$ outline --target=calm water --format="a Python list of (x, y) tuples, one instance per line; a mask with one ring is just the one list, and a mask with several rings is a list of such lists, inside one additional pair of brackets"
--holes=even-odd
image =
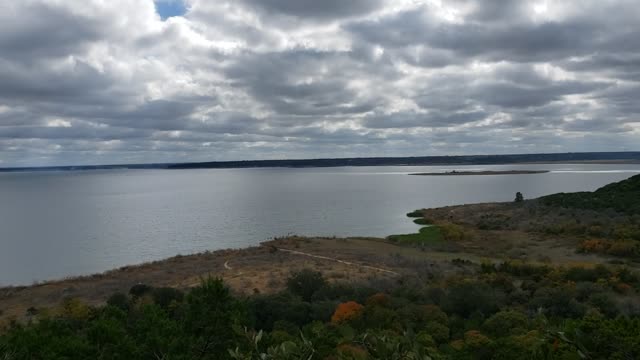
[[(15, 173), (0, 173), (0, 285), (27, 284), (36, 281), (104, 271), (116, 267), (206, 250), (246, 247), (275, 236), (290, 234), (352, 236), (382, 236), (415, 231), (418, 227), (403, 215), (416, 208), (491, 201), (511, 201), (518, 190), (528, 198), (563, 191), (593, 190), (607, 183), (624, 179), (640, 172), (640, 165), (526, 165), (520, 166), (455, 166), (323, 168), (299, 169), (151, 170)], [(524, 175), (437, 177), (407, 176), (408, 173), (452, 170), (513, 169), (552, 169), (548, 174)]]

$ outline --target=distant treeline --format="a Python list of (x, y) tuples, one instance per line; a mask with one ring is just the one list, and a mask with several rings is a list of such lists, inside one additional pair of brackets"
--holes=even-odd
[(400, 157), (337, 158), (312, 159), (264, 160), (224, 161), (184, 163), (128, 164), (106, 165), (64, 166), (0, 168), (1, 171), (84, 170), (117, 169), (186, 169), (209, 168), (245, 168), (268, 167), (329, 167), (352, 166), (401, 166), (438, 165), (479, 165), (510, 164), (528, 162), (557, 162), (580, 161), (640, 161), (640, 152), (584, 152), (582, 153), (554, 153), (532, 154), (488, 155), (440, 156)]

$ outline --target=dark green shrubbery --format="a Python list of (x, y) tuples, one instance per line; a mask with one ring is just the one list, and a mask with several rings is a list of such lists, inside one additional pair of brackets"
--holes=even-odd
[(167, 287), (162, 287), (160, 288), (156, 288), (151, 291), (151, 295), (155, 304), (159, 306), (164, 309), (168, 309), (174, 304), (178, 304), (182, 301), (184, 297), (184, 293), (178, 289)]
[(612, 209), (618, 212), (630, 215), (640, 214), (640, 181), (640, 175), (636, 175), (626, 180), (604, 186), (593, 192), (559, 193), (540, 198), (543, 203), (550, 206), (558, 206), (568, 208), (590, 209), (597, 210)]
[(327, 283), (319, 273), (307, 270), (291, 275), (286, 291), (268, 295), (260, 294), (242, 298), (234, 297), (220, 280), (207, 279), (187, 293), (167, 288), (137, 287), (131, 295), (114, 294), (103, 307), (92, 308), (70, 298), (56, 311), (34, 314), (35, 321), (23, 325), (15, 324), (0, 334), (0, 359), (186, 359), (286, 360), (291, 359), (385, 360), (390, 359), (573, 359), (638, 358), (640, 354), (640, 307), (632, 305), (640, 303), (636, 290), (640, 285), (637, 276), (628, 268), (557, 268), (519, 263), (484, 264), (480, 273), (465, 277), (457, 276), (425, 283), (415, 278), (401, 278), (393, 282), (380, 283), (377, 287)]
[(294, 274), (287, 280), (287, 289), (292, 293), (301, 297), (305, 301), (310, 301), (313, 295), (322, 288), (326, 286), (326, 282), (320, 273), (307, 269), (306, 269)]
[(129, 295), (130, 295), (134, 297), (141, 297), (151, 292), (153, 288), (152, 287), (145, 284), (135, 284), (129, 291)]

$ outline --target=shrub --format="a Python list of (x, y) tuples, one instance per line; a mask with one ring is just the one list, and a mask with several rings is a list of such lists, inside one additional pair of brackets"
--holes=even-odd
[(430, 305), (425, 305), (421, 307), (422, 311), (421, 316), (427, 321), (432, 322), (436, 322), (443, 325), (448, 325), (449, 320), (447, 315), (441, 308), (436, 305)]
[(591, 253), (603, 253), (607, 252), (611, 245), (610, 241), (602, 239), (588, 239), (583, 241), (578, 245), (578, 249), (580, 252)]
[(62, 303), (61, 310), (62, 316), (66, 317), (66, 318), (79, 321), (84, 321), (88, 319), (91, 311), (90, 307), (79, 299), (75, 298), (67, 298)]
[(129, 291), (129, 295), (133, 296), (135, 298), (141, 297), (151, 292), (153, 288), (151, 286), (144, 284), (137, 284), (133, 286), (132, 286)]
[(588, 282), (578, 282), (575, 287), (576, 293), (575, 295), (577, 300), (583, 301), (587, 300), (591, 295), (601, 293), (604, 291), (604, 287), (600, 284), (592, 282)]
[(567, 270), (565, 275), (565, 279), (576, 282), (580, 281), (584, 281), (595, 282), (599, 279), (604, 279), (608, 278), (611, 274), (607, 268), (601, 266), (597, 266), (593, 268), (576, 267), (572, 267)]
[(310, 304), (301, 300), (300, 298), (289, 293), (280, 293), (272, 295), (254, 295), (248, 303), (249, 308), (253, 318), (256, 328), (270, 331), (273, 327), (275, 322), (279, 320), (284, 320), (301, 327), (309, 321), (311, 308)]
[(571, 291), (567, 288), (562, 288), (556, 287), (552, 288), (548, 287), (543, 287), (536, 290), (534, 295), (529, 304), (530, 308), (535, 311), (539, 309), (551, 316), (575, 318), (581, 317), (585, 312), (585, 307), (576, 301)]
[(472, 358), (477, 359), (492, 359), (492, 341), (486, 336), (479, 331), (475, 330), (469, 330), (464, 335), (464, 346), (467, 351), (472, 354)]
[(293, 274), (287, 281), (287, 289), (292, 293), (301, 297), (305, 301), (309, 302), (315, 293), (327, 285), (326, 281), (320, 272), (313, 271), (309, 269), (305, 269)]
[(640, 243), (637, 241), (629, 240), (623, 241), (616, 241), (612, 242), (610, 247), (608, 248), (606, 252), (611, 255), (625, 257), (635, 257), (640, 255)]
[(122, 310), (126, 312), (129, 310), (130, 305), (128, 296), (125, 294), (121, 293), (117, 292), (119, 293), (115, 293), (108, 298), (107, 303), (108, 305), (113, 306)]
[(340, 344), (337, 349), (339, 355), (341, 359), (356, 360), (365, 360), (370, 358), (366, 349), (361, 346), (352, 344)]
[(461, 241), (466, 239), (470, 237), (469, 232), (465, 230), (462, 226), (451, 223), (446, 223), (438, 225), (438, 226), (443, 238), (448, 241)]
[(356, 319), (360, 317), (362, 313), (364, 307), (360, 304), (353, 301), (343, 303), (339, 304), (331, 318), (331, 323), (338, 324)]
[(589, 300), (589, 304), (593, 306), (598, 309), (601, 313), (606, 315), (610, 317), (614, 317), (618, 314), (618, 310), (617, 305), (613, 299), (608, 294), (604, 293), (597, 293), (590, 296)]
[(382, 293), (376, 293), (368, 298), (366, 302), (366, 306), (377, 306), (386, 307), (390, 305), (391, 299), (389, 295)]
[(158, 305), (164, 309), (168, 309), (173, 302), (178, 303), (182, 301), (185, 295), (179, 290), (174, 288), (166, 287), (161, 288), (156, 288), (151, 292), (154, 303)]
[(336, 308), (336, 301), (316, 301), (312, 303), (311, 302), (309, 315), (311, 320), (317, 321), (328, 322), (331, 318), (335, 308)]
[(393, 310), (385, 307), (377, 306), (368, 306), (364, 308), (362, 319), (362, 323), (364, 327), (376, 329), (387, 328), (399, 328), (403, 326), (398, 319), (397, 313)]
[(435, 342), (439, 344), (443, 344), (449, 341), (450, 331), (448, 327), (437, 322), (432, 321), (427, 324), (424, 330), (432, 337)]
[(520, 333), (527, 328), (527, 316), (520, 312), (513, 310), (503, 310), (493, 315), (485, 321), (483, 328), (487, 331), (487, 333), (495, 336), (502, 337), (507, 335)]
[(496, 312), (502, 305), (504, 298), (504, 294), (496, 289), (492, 289), (486, 284), (478, 282), (464, 281), (464, 282), (453, 284), (450, 289), (448, 295), (445, 300), (445, 310), (449, 313), (454, 313), (464, 317), (469, 317), (474, 311), (479, 311), (486, 315)]
[(437, 347), (437, 345), (435, 341), (431, 335), (426, 331), (421, 331), (415, 336), (415, 341), (421, 345), (426, 348), (433, 348)]

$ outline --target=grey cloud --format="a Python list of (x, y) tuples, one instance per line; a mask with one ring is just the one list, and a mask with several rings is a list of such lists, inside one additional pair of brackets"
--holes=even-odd
[(51, 4), (25, 1), (23, 6), (3, 5), (3, 9), (0, 13), (0, 58), (15, 59), (22, 61), (30, 61), (44, 57), (59, 57), (78, 52), (93, 41), (97, 40), (104, 36), (105, 24), (108, 24), (108, 19), (92, 18), (79, 14), (75, 14), (64, 8)]
[(489, 21), (505, 21), (522, 20), (522, 17), (526, 16), (526, 9), (530, 6), (526, 1), (510, 0), (484, 0), (475, 2), (465, 1), (461, 1), (461, 3), (471, 3), (473, 10), (469, 17), (472, 19), (484, 22)]
[(246, 158), (489, 153), (540, 151), (620, 150), (632, 148), (640, 135), (640, 28), (637, 23), (640, 10), (633, 0), (548, 3), (550, 16), (532, 13), (532, 1), (460, 0), (443, 2), (443, 6), (459, 10), (456, 22), (442, 17), (441, 9), (409, 2), (382, 1), (241, 0), (224, 3), (190, 0), (187, 14), (163, 22), (154, 12), (151, 0), (101, 2), (89, 0), (71, 6), (52, 0), (9, 2), (0, 17), (0, 166), (42, 164), (230, 160)]
[(233, 81), (234, 85), (242, 87), (258, 101), (279, 114), (284, 115), (314, 115), (318, 116), (361, 113), (371, 110), (375, 106), (374, 99), (363, 98), (354, 90), (348, 88), (349, 54), (338, 52), (324, 52), (295, 49), (290, 51), (270, 53), (245, 53), (243, 57), (226, 71), (227, 76)]
[(627, 52), (616, 53), (597, 53), (582, 59), (573, 59), (562, 62), (561, 66), (570, 71), (585, 73), (593, 72), (602, 73), (618, 79), (640, 81), (640, 54)]
[(368, 116), (363, 119), (363, 124), (368, 128), (377, 128), (381, 129), (390, 128), (436, 127), (446, 127), (459, 125), (478, 121), (483, 119), (488, 115), (484, 112), (480, 111), (473, 111), (471, 112), (441, 113), (432, 113), (424, 114), (413, 112), (405, 112), (385, 114), (377, 114)]
[(559, 100), (566, 95), (586, 93), (593, 91), (603, 86), (603, 85), (575, 82), (561, 82), (542, 87), (529, 87), (506, 83), (497, 83), (478, 85), (476, 91), (476, 98), (487, 104), (509, 108), (540, 106), (548, 104), (550, 102)]
[(492, 61), (499, 61), (503, 60), (521, 62), (556, 60), (590, 53), (593, 49), (591, 45), (599, 43), (598, 33), (602, 30), (601, 24), (582, 18), (569, 20), (562, 22), (550, 22), (536, 23), (526, 22), (513, 24), (498, 22), (493, 23), (479, 22), (468, 22), (461, 24), (443, 22), (435, 17), (433, 9), (428, 6), (424, 6), (375, 20), (363, 20), (345, 25), (345, 29), (364, 41), (379, 44), (384, 47), (397, 48), (420, 44), (434, 48), (449, 50), (464, 58), (477, 57)]
[(259, 8), (271, 14), (281, 14), (308, 19), (331, 20), (338, 18), (360, 15), (364, 15), (378, 8), (383, 4), (383, 0), (351, 0), (347, 1), (341, 0), (325, 0), (321, 1), (313, 0), (240, 0), (253, 8)]
[(143, 131), (129, 128), (109, 127), (105, 127), (79, 122), (73, 122), (71, 127), (26, 126), (9, 127), (0, 127), (0, 138), (19, 139), (81, 139), (104, 140), (124, 140), (148, 137), (152, 134), (148, 131)]
[(82, 61), (77, 61), (72, 64), (65, 64), (61, 69), (54, 64), (43, 62), (23, 67), (23, 64), (4, 61), (0, 60), (0, 98), (51, 101), (86, 102), (96, 98), (115, 84), (116, 80), (104, 75), (88, 64)]
[(624, 124), (619, 122), (612, 119), (578, 119), (569, 122), (565, 122), (562, 129), (566, 131), (581, 132), (604, 132), (611, 133), (628, 132), (632, 130)]

